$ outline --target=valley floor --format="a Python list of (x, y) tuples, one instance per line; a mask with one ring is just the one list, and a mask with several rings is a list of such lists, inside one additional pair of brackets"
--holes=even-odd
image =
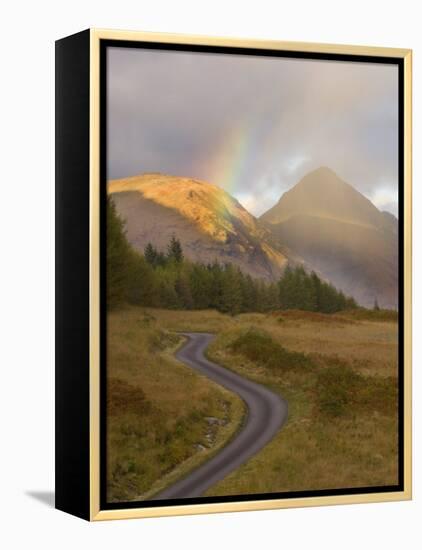
[(281, 394), (289, 402), (289, 418), (286, 425), (262, 451), (209, 490), (206, 495), (231, 495), (386, 485), (396, 485), (398, 468), (397, 407), (397, 323), (394, 316), (382, 313), (326, 315), (292, 311), (268, 314), (243, 314), (233, 317), (213, 311), (179, 311), (131, 307), (108, 314), (108, 499), (115, 502), (149, 498), (218, 452), (239, 429), (245, 411), (241, 399), (176, 361), (172, 354), (183, 341), (178, 331), (214, 332), (217, 336), (208, 350), (209, 358)]

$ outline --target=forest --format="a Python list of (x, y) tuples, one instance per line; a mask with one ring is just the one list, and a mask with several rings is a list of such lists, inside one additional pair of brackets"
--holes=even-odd
[(320, 278), (315, 272), (308, 273), (302, 266), (288, 266), (277, 282), (267, 282), (261, 279), (254, 279), (230, 263), (222, 264), (216, 261), (207, 265), (189, 261), (184, 255), (182, 246), (176, 235), (172, 237), (165, 252), (159, 250), (150, 243), (146, 246), (143, 255), (136, 251), (127, 240), (124, 223), (117, 213), (113, 200), (109, 197), (107, 201), (107, 237), (106, 264), (107, 307), (111, 309), (127, 304), (161, 308), (194, 310), (201, 309), (213, 309), (234, 315), (245, 312), (265, 312), (273, 310), (297, 309), (327, 313), (357, 308), (356, 301)]

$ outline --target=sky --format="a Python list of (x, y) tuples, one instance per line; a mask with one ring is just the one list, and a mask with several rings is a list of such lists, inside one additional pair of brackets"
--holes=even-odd
[(107, 179), (123, 178), (147, 172), (158, 172), (204, 180), (224, 188), (255, 216), (259, 216), (271, 207), (308, 172), (321, 166), (329, 167), (368, 198), (379, 208), (397, 215), (398, 188), (398, 70), (396, 65), (165, 51), (108, 47), (107, 53)]

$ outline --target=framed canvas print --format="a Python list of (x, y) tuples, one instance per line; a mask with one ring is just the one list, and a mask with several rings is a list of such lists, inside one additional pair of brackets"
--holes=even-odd
[(56, 508), (86, 519), (97, 520), (411, 499), (411, 51), (403, 49), (244, 40), (88, 29), (56, 42)]

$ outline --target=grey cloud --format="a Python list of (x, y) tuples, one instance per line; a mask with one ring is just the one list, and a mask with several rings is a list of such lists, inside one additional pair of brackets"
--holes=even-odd
[[(330, 166), (343, 178), (370, 198), (377, 197), (377, 188), (385, 190), (393, 197), (397, 190), (398, 156), (397, 68), (391, 65), (352, 63), (158, 51), (137, 49), (109, 48), (108, 56), (108, 178), (124, 177), (143, 172), (158, 171), (204, 179), (227, 188), (241, 201), (248, 197), (256, 197), (248, 206), (257, 216), (267, 209), (308, 171), (322, 165)], [(239, 181), (234, 188), (225, 173), (218, 174), (211, 168), (233, 129), (240, 128), (247, 147), (238, 167)], [(388, 202), (388, 209), (396, 214), (397, 200)], [(235, 152), (227, 150), (228, 157)]]

